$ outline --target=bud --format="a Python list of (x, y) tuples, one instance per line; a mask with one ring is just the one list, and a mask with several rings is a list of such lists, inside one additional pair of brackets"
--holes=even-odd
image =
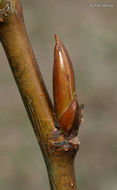
[(53, 88), (54, 106), (57, 118), (59, 122), (60, 127), (65, 134), (69, 133), (72, 129), (76, 131), (78, 130), (79, 120), (79, 108), (78, 103), (76, 97), (76, 92), (75, 85), (74, 74), (72, 66), (71, 60), (67, 51), (63, 44), (57, 35), (55, 35), (56, 43), (54, 53), (54, 59), (53, 78)]

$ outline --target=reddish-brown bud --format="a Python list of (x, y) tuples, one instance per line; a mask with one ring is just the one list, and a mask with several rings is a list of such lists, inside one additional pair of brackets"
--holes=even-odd
[(54, 53), (54, 59), (53, 78), (53, 88), (54, 104), (55, 110), (60, 127), (61, 128), (63, 132), (67, 133), (72, 130), (70, 129), (78, 130), (79, 120), (79, 108), (78, 103), (76, 97), (75, 82), (74, 78), (74, 74), (72, 66), (71, 60), (67, 51), (60, 39), (59, 39), (57, 35), (55, 35), (56, 43)]

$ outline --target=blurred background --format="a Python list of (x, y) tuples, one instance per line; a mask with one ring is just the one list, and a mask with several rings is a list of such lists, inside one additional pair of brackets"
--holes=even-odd
[[(28, 34), (42, 74), (50, 95), (52, 98), (52, 76), (53, 56), (55, 40), (54, 39), (54, 34), (57, 33), (66, 46), (71, 57), (75, 73), (77, 92), (79, 102), (85, 104), (84, 115), (84, 122), (80, 129), (79, 137), (81, 142), (80, 149), (75, 161), (76, 176), (78, 185), (80, 190), (105, 190), (109, 189), (113, 190), (117, 190), (117, 20), (117, 3), (113, 0), (102, 0), (103, 3), (112, 3), (114, 8), (89, 8), (90, 0), (86, 1), (78, 0), (69, 1), (71, 0), (50, 0), (46, 1), (40, 0), (22, 0), (25, 22)], [(45, 164), (31, 125), (28, 118), (20, 96), (9, 67), (8, 63), (2, 47), (0, 44), (0, 131), (0, 190), (35, 190), (39, 189), (44, 190), (50, 190)], [(90, 2), (93, 3), (97, 1), (95, 0)]]

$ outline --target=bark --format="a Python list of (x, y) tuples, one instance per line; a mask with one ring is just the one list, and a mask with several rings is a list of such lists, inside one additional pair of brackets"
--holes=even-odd
[(45, 86), (33, 52), (26, 32), (24, 24), (22, 11), (21, 4), (20, 0), (0, 0), (0, 40), (2, 44), (4, 49), (13, 74), (18, 87), (26, 109), (36, 135), (38, 141), (42, 151), (47, 168), (48, 173), (50, 182), (51, 190), (77, 190), (74, 169), (74, 159), (77, 151), (79, 147), (79, 141), (77, 137), (70, 139), (66, 139), (62, 133), (57, 129), (58, 123), (55, 117), (52, 104)]

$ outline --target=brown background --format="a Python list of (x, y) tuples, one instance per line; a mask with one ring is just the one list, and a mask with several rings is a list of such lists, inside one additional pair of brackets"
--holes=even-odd
[[(52, 72), (54, 43), (54, 34), (57, 33), (67, 48), (72, 60), (75, 73), (77, 91), (79, 102), (85, 104), (84, 115), (84, 119), (85, 121), (81, 127), (79, 136), (81, 143), (80, 150), (76, 158), (75, 164), (77, 181), (79, 185), (79, 190), (105, 190), (109, 189), (113, 190), (117, 190), (117, 6), (116, 2), (111, 0), (114, 6), (113, 8), (89, 8), (90, 1), (76, 0), (50, 0), (46, 1), (40, 0), (22, 0), (26, 26), (30, 40), (50, 95), (52, 98)], [(12, 75), (5, 55), (1, 45), (0, 47), (0, 190), (49, 190), (49, 184), (45, 166), (42, 155), (31, 126)], [(105, 0), (106, 3), (110, 1)]]

